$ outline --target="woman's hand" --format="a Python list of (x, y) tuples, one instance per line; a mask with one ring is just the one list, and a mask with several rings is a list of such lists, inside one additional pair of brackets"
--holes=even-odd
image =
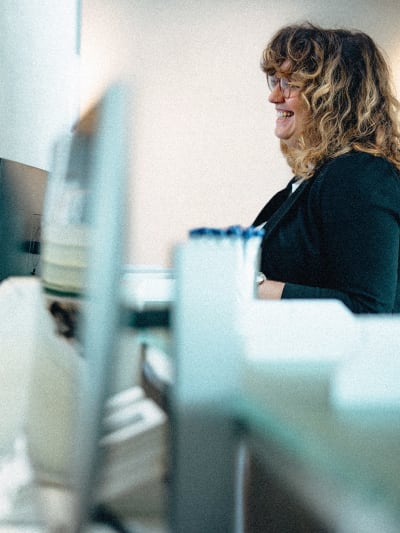
[(281, 282), (269, 280), (265, 280), (257, 286), (257, 294), (258, 298), (263, 299), (281, 299), (285, 283)]

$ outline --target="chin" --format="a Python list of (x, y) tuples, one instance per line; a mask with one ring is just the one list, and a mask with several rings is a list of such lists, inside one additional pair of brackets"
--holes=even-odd
[(284, 146), (287, 151), (295, 149), (299, 147), (299, 138), (297, 137), (295, 138), (285, 139), (281, 139), (280, 141), (281, 148), (282, 150)]

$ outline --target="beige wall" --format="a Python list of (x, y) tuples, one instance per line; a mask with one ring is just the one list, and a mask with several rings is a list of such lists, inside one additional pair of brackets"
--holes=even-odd
[(172, 246), (186, 238), (188, 228), (201, 225), (224, 226), (235, 223), (247, 225), (272, 194), (289, 179), (290, 173), (279, 152), (277, 140), (273, 136), (274, 111), (268, 103), (265, 80), (258, 66), (263, 46), (277, 29), (285, 23), (309, 20), (324, 25), (352, 27), (366, 31), (385, 48), (390, 57), (396, 81), (400, 88), (400, 38), (398, 31), (400, 4), (397, 0), (335, 0), (185, 0), (82, 0), (81, 101), (83, 109), (99, 96), (111, 80), (119, 79), (128, 83), (132, 91), (132, 140), (129, 200), (129, 243), (127, 262), (170, 265)]

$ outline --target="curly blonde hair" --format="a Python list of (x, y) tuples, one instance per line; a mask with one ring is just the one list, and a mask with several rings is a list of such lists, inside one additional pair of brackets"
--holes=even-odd
[[(309, 23), (281, 28), (274, 36), (263, 52), (261, 67), (266, 74), (279, 73), (283, 63), (289, 61), (291, 66), (289, 74), (292, 83), (301, 88), (300, 94), (310, 113), (297, 147), (289, 148), (281, 141), (281, 148), (296, 177), (309, 178), (314, 174), (316, 168), (329, 158), (333, 158), (353, 150), (366, 152), (387, 158), (400, 170), (400, 139), (399, 120), (400, 102), (396, 99), (388, 65), (383, 54), (371, 38), (363, 32), (340, 29), (324, 29)], [(284, 75), (289, 76), (285, 69)]]

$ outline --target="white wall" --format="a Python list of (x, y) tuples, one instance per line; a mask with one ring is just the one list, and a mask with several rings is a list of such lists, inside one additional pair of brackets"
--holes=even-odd
[(0, 56), (1, 72), (0, 87), (0, 157), (46, 170), (50, 169), (54, 138), (66, 127), (70, 127), (77, 118), (78, 106), (78, 88), (77, 84), (78, 66), (77, 44), (78, 26), (78, 0), (1, 0), (0, 32), (1, 37)]
[(185, 237), (189, 228), (201, 225), (224, 226), (235, 223), (247, 225), (273, 193), (290, 178), (290, 172), (279, 152), (278, 143), (273, 134), (274, 110), (267, 100), (268, 91), (259, 64), (262, 49), (274, 32), (283, 24), (308, 20), (324, 25), (353, 27), (367, 31), (390, 55), (397, 83), (400, 87), (400, 38), (398, 34), (400, 7), (398, 0), (308, 0), (117, 0), (83, 0), (81, 64), (81, 100), (83, 110), (99, 96), (111, 80), (121, 79), (131, 86), (133, 95), (132, 120), (131, 186), (128, 198), (130, 205), (130, 245), (127, 260), (131, 262), (169, 265), (171, 248)]

